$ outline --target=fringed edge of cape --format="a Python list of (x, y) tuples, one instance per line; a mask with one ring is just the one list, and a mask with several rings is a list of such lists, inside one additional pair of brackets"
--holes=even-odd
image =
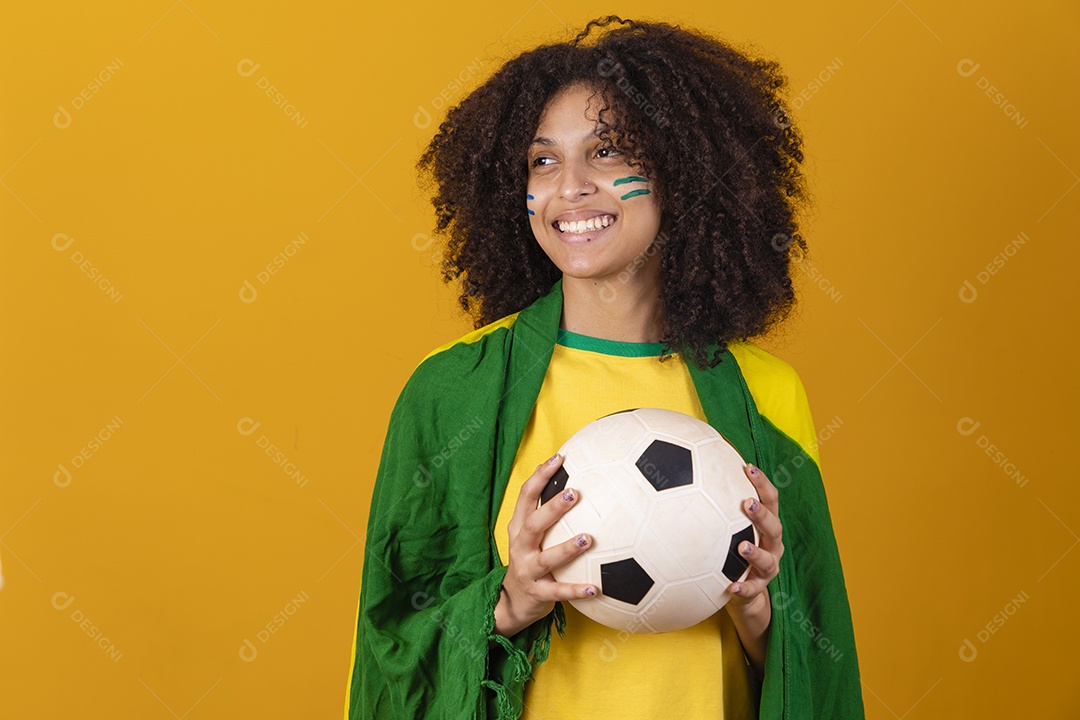
[[(560, 638), (565, 636), (566, 616), (561, 603), (557, 601), (552, 612), (537, 622), (538, 628), (536, 636), (532, 640), (528, 652), (517, 647), (507, 638), (494, 632), (494, 609), (503, 590), (500, 584), (499, 591), (488, 605), (486, 617), (490, 618), (490, 625), (487, 630), (487, 640), (496, 642), (506, 651), (509, 661), (510, 681), (516, 684), (535, 679), (532, 670), (546, 661), (550, 652), (551, 628), (553, 621)], [(480, 684), (496, 693), (497, 720), (517, 720), (520, 716), (521, 697), (515, 698), (506, 685), (485, 678)], [(532, 632), (531, 627), (521, 632)]]

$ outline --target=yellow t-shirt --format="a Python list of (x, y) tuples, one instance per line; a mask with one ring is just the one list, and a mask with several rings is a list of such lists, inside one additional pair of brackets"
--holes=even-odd
[[(757, 687), (735, 628), (726, 609), (685, 630), (658, 634), (630, 634), (602, 626), (563, 602), (567, 620), (565, 638), (553, 632), (548, 660), (534, 670), (535, 679), (524, 686), (524, 720), (577, 720), (584, 716), (625, 720), (669, 718), (684, 720), (739, 720), (756, 717), (757, 701), (749, 689)], [(549, 367), (517, 453), (495, 527), (495, 539), (503, 564), (508, 561), (508, 526), (522, 486), (538, 465), (549, 458), (576, 431), (598, 417), (629, 408), (652, 407), (671, 409), (705, 420), (689, 371), (679, 355), (659, 363), (660, 344), (619, 342), (588, 337), (560, 329)]]

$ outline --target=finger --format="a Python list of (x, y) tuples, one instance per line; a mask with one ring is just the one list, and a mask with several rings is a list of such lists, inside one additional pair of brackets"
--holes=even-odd
[(763, 581), (750, 575), (746, 580), (729, 585), (729, 591), (734, 596), (732, 599), (735, 603), (744, 604), (763, 594), (768, 598), (768, 583)]
[(516, 504), (515, 511), (519, 508), (530, 510), (536, 508), (541, 492), (561, 466), (564, 457), (557, 453), (548, 460), (540, 464), (523, 484)]
[(545, 503), (525, 517), (518, 534), (520, 541), (531, 547), (539, 547), (545, 532), (558, 521), (560, 517), (575, 505), (580, 495), (576, 489), (567, 487), (560, 492), (554, 495)]
[[(536, 507), (541, 493), (561, 465), (563, 458), (557, 452), (552, 458), (538, 466), (526, 481), (522, 485), (509, 526), (516, 529)], [(517, 531), (511, 531), (512, 537)]]
[(545, 601), (564, 601), (593, 598), (600, 595), (600, 588), (594, 585), (586, 584), (561, 583), (553, 580), (543, 583), (543, 592), (545, 596)]
[(735, 596), (743, 600), (751, 600), (766, 590), (769, 581), (752, 575), (749, 575), (745, 580), (732, 584), (729, 589)]
[(777, 515), (761, 502), (754, 498), (744, 501), (744, 509), (747, 515), (760, 534), (759, 544), (774, 551), (776, 547), (782, 543), (782, 525)]
[(747, 462), (743, 467), (743, 471), (757, 492), (757, 496), (761, 503), (776, 515), (780, 515), (780, 494), (777, 489), (757, 466)]
[(754, 465), (749, 463), (743, 466), (744, 472), (756, 490), (761, 502), (767, 506), (775, 512), (777, 512), (778, 502), (778, 491), (761, 470)]
[(741, 598), (749, 599), (759, 594), (778, 573), (779, 569), (779, 554), (775, 554), (756, 546), (748, 545), (751, 551), (748, 555), (745, 550), (748, 543), (742, 543), (739, 550), (741, 555), (750, 564), (750, 570), (744, 580), (734, 583), (730, 587), (731, 592)]
[(534, 567), (538, 569), (534, 576), (540, 578), (563, 566), (586, 551), (592, 545), (592, 538), (586, 534), (580, 534), (576, 536), (542, 551), (536, 555), (533, 561)]
[(555, 599), (561, 601), (566, 600), (585, 599), (597, 597), (600, 593), (598, 587), (591, 585), (584, 585), (564, 583), (556, 583), (557, 589)]

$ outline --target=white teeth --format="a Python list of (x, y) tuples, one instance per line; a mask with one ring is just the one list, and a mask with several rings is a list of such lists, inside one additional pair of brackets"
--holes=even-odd
[(594, 230), (609, 226), (613, 222), (615, 218), (609, 215), (604, 215), (583, 220), (568, 222), (559, 222), (558, 225), (560, 232), (577, 234)]

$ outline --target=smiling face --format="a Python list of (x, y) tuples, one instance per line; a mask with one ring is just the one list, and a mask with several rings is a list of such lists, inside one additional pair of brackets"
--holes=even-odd
[[(602, 98), (591, 89), (581, 84), (565, 87), (552, 97), (541, 116), (534, 140), (528, 151), (528, 196), (526, 200), (532, 232), (547, 255), (566, 276), (580, 280), (615, 281), (619, 273), (640, 262), (657, 236), (661, 220), (660, 202), (647, 179), (627, 163), (627, 157), (615, 147), (599, 138), (598, 110), (603, 107)], [(630, 276), (633, 282), (648, 283), (654, 281), (658, 266), (659, 253), (649, 253), (652, 259)]]

